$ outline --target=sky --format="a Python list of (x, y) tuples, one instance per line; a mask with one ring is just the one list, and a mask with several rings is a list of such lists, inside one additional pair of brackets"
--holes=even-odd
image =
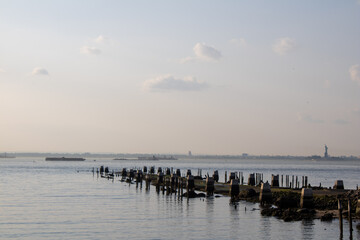
[(331, 156), (350, 155), (360, 156), (360, 1), (312, 0), (293, 1), (277, 0), (270, 1), (250, 0), (201, 1), (187, 0), (178, 1), (144, 0), (119, 1), (103, 0), (64, 0), (60, 1), (32, 0), (0, 0), (0, 152), (65, 152), (186, 154), (191, 150), (193, 154), (212, 154), (323, 155), (325, 143)]

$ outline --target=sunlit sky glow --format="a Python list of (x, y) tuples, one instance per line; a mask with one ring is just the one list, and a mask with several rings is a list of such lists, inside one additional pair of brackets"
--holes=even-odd
[(329, 145), (329, 155), (360, 155), (360, 4), (358, 0), (282, 1), (156, 1), (91, 1), (0, 0), (0, 152), (24, 151), (39, 152), (112, 152), (135, 153), (186, 153), (190, 150), (195, 154), (242, 154), (323, 155), (324, 144)]

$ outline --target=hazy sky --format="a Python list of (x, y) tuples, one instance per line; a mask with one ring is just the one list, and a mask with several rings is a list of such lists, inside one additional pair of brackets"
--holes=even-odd
[(0, 0), (0, 152), (15, 151), (162, 153), (186, 153), (190, 150), (195, 154), (286, 154), (297, 155), (324, 154), (324, 144), (328, 145), (330, 155), (360, 155), (360, 1), (353, 0), (245, 1), (167, 1), (109, 1), (101, 0), (66, 1)]

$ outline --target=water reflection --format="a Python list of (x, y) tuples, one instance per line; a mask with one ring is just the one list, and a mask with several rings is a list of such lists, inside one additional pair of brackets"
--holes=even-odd
[(300, 225), (301, 227), (302, 237), (303, 235), (302, 239), (306, 240), (310, 239), (309, 240), (314, 238), (314, 224), (313, 220), (303, 220), (301, 225)]
[(261, 217), (260, 220), (260, 228), (261, 238), (264, 239), (271, 239), (271, 219), (268, 217)]

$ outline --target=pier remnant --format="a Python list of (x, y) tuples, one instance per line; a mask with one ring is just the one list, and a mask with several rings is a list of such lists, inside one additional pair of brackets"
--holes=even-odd
[(279, 175), (272, 175), (271, 183), (271, 187), (279, 187)]
[(233, 198), (239, 195), (240, 192), (239, 183), (238, 179), (233, 179), (232, 181), (231, 179), (230, 186), (230, 194), (231, 198)]
[(236, 176), (235, 172), (230, 172), (229, 181), (232, 182), (230, 181), (236, 178)]
[(215, 182), (218, 182), (219, 181), (219, 177), (218, 170), (215, 170), (213, 173), (213, 178)]
[(343, 218), (342, 213), (343, 209), (342, 206), (341, 201), (342, 200), (338, 199), (338, 211), (339, 223), (340, 233), (340, 237), (342, 240), (343, 232)]
[(358, 199), (356, 207), (356, 214), (359, 218), (360, 216), (360, 199)]
[(260, 195), (259, 199), (261, 204), (268, 203), (272, 203), (272, 196), (270, 184), (269, 184), (267, 180), (266, 182), (261, 184)]
[(179, 169), (177, 169), (176, 172), (177, 177), (181, 177), (181, 170)]
[(187, 196), (189, 197), (191, 192), (194, 192), (195, 188), (195, 184), (194, 177), (193, 175), (188, 175), (186, 179), (187, 180), (186, 182)]
[(344, 189), (344, 187), (343, 180), (336, 180), (333, 188), (336, 189)]
[(253, 173), (251, 174), (249, 174), (248, 181), (248, 185), (253, 186), (255, 186), (255, 174)]
[(314, 207), (313, 196), (313, 192), (311, 188), (302, 188), (300, 202), (300, 207), (303, 208), (312, 208)]
[(209, 195), (210, 196), (214, 194), (215, 187), (214, 186), (214, 179), (213, 177), (209, 177), (209, 175), (206, 179), (206, 186), (205, 191), (206, 189), (207, 195)]

